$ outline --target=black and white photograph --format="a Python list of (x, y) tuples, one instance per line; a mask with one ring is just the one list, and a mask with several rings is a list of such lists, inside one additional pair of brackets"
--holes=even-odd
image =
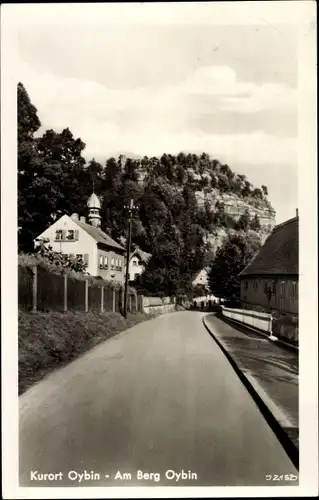
[(2, 5), (1, 84), (2, 233), (3, 375), (3, 470), (6, 498), (112, 498), (117, 497), (316, 496), (318, 489), (317, 303), (316, 244), (316, 14), (314, 1), (278, 1), (270, 2), (22, 4)]

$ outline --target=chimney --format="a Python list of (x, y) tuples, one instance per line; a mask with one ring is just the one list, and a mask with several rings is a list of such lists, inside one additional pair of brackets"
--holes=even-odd
[(80, 218), (80, 222), (85, 223), (86, 223), (86, 217), (85, 216), (81, 216)]
[(296, 217), (298, 217), (299, 216), (298, 207), (296, 210)]
[(77, 221), (79, 220), (79, 215), (77, 213), (74, 213), (71, 215), (71, 219)]

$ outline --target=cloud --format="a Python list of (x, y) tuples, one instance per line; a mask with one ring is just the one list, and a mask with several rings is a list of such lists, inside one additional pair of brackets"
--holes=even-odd
[(166, 151), (173, 153), (182, 150), (204, 151), (223, 157), (226, 162), (254, 163), (263, 162), (267, 153), (269, 163), (279, 164), (283, 161), (294, 161), (296, 153), (296, 140), (292, 137), (277, 137), (259, 129), (242, 133), (238, 129), (230, 128), (228, 133), (210, 133), (192, 125), (192, 119), (201, 120), (202, 115), (209, 115), (211, 106), (214, 112), (214, 120), (218, 122), (218, 117), (231, 112), (245, 114), (247, 118), (257, 112), (273, 110), (273, 119), (276, 120), (276, 113), (288, 111), (296, 107), (296, 98), (293, 90), (287, 91), (284, 86), (267, 84), (259, 86), (251, 82), (238, 81), (235, 71), (228, 66), (218, 66), (200, 67), (180, 83), (153, 88), (141, 87), (122, 89), (111, 89), (95, 81), (65, 78), (46, 72), (38, 72), (23, 62), (20, 66), (19, 78), (25, 85), (38, 111), (44, 128), (54, 128), (58, 130), (68, 126), (76, 136), (80, 136), (87, 145), (85, 153), (87, 157), (94, 156), (105, 157), (110, 153), (128, 151), (138, 154), (158, 155)]

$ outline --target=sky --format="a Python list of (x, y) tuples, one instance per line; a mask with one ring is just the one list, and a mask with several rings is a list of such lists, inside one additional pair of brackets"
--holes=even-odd
[(155, 16), (146, 23), (109, 23), (106, 18), (98, 23), (74, 23), (68, 18), (58, 21), (20, 25), (18, 35), (18, 80), (24, 84), (37, 111), (42, 124), (41, 133), (50, 128), (60, 131), (67, 127), (86, 144), (84, 155), (88, 161), (93, 157), (103, 163), (111, 155), (125, 154), (156, 156), (166, 153), (176, 154), (181, 151), (198, 153), (205, 152), (228, 165), (237, 173), (245, 174), (255, 186), (267, 185), (269, 198), (277, 213), (276, 220), (277, 224), (293, 217), (298, 206), (297, 187), (298, 89), (297, 31), (293, 25), (270, 23), (263, 19), (253, 24), (212, 24), (195, 21), (185, 23), (157, 22)]

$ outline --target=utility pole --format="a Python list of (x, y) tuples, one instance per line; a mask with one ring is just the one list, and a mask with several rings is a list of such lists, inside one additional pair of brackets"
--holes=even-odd
[(128, 292), (129, 270), (130, 250), (131, 244), (132, 222), (132, 218), (133, 210), (137, 208), (134, 205), (133, 199), (130, 200), (130, 205), (128, 206), (124, 206), (125, 209), (128, 209), (129, 220), (127, 244), (126, 255), (126, 271), (125, 282), (124, 303), (124, 309), (123, 313), (125, 318), (127, 317), (127, 306)]

